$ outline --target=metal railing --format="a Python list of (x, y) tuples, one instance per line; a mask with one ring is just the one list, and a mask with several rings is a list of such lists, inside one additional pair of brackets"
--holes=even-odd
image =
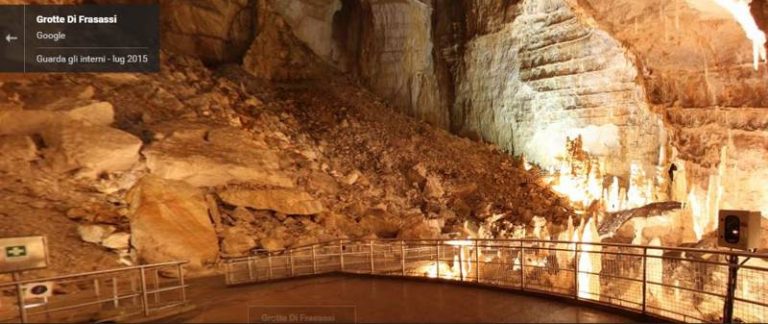
[[(0, 283), (0, 313), (0, 322), (89, 322), (146, 317), (177, 307), (181, 308), (187, 304), (186, 288), (183, 267), (186, 262), (179, 261), (122, 268), (47, 278)], [(50, 296), (34, 298), (24, 290), (33, 285), (48, 282), (53, 286), (53, 292)]]
[[(768, 261), (768, 255), (710, 250), (635, 245), (534, 240), (382, 240), (366, 241), (340, 240), (246, 257), (225, 260), (225, 277), (227, 285), (232, 285), (335, 272), (438, 279), (556, 295), (581, 301), (604, 305), (675, 321), (688, 322), (721, 322), (725, 307), (732, 307), (734, 321), (753, 322), (768, 322)], [(738, 271), (734, 298), (728, 298), (729, 255), (751, 260)]]

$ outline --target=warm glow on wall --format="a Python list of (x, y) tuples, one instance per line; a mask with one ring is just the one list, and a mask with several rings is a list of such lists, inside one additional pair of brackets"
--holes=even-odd
[(761, 31), (750, 11), (750, 6), (751, 0), (714, 0), (717, 4), (727, 10), (741, 26), (744, 30), (748, 39), (750, 39), (753, 45), (753, 59), (754, 69), (757, 70), (760, 59), (765, 60), (767, 59), (765, 46), (766, 42), (766, 37), (765, 32)]

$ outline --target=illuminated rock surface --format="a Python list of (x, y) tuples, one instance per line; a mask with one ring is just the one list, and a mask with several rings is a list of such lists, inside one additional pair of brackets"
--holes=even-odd
[(215, 232), (208, 216), (208, 210), (200, 190), (182, 182), (158, 178), (154, 176), (149, 176), (142, 179), (127, 195), (127, 200), (130, 206), (131, 244), (136, 250), (139, 260), (148, 263), (156, 263), (177, 260), (188, 260), (192, 269), (197, 269), (216, 260), (218, 253), (218, 246)]
[[(191, 256), (199, 264), (214, 262), (219, 250), (234, 256), (256, 249), (275, 249), (340, 238), (407, 237), (554, 238), (581, 240), (590, 215), (598, 232), (587, 235), (589, 240), (609, 239), (625, 243), (710, 246), (718, 208), (761, 210), (768, 215), (768, 195), (763, 185), (768, 178), (767, 81), (757, 27), (765, 28), (768, 6), (756, 0), (750, 14), (729, 0), (652, 0), (384, 1), (183, 1), (161, 0), (164, 50), (159, 74), (0, 76), (0, 211), (6, 235), (30, 231), (33, 214), (47, 215), (41, 231), (56, 237), (51, 247), (56, 254), (80, 243), (76, 226), (108, 225), (132, 237), (129, 249), (138, 251), (136, 262), (186, 257), (187, 249), (155, 240), (162, 232), (184, 229), (166, 218), (157, 233), (133, 220), (126, 192), (147, 176), (199, 192), (179, 199), (205, 233)], [(71, 269), (79, 258), (91, 266), (98, 257), (113, 257), (109, 267), (119, 262), (103, 247), (92, 243), (80, 254), (54, 259), (54, 269)], [(59, 227), (69, 232), (66, 239), (52, 229)], [(158, 188), (158, 197), (171, 194)]]

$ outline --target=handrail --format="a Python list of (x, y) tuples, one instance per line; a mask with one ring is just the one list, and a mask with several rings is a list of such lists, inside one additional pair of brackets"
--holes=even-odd
[[(741, 320), (766, 321), (768, 317), (768, 306), (764, 301), (768, 296), (768, 268), (744, 265), (750, 272), (737, 286), (741, 293), (737, 299), (727, 295), (725, 279), (738, 281), (738, 274), (728, 270), (734, 265), (722, 261), (733, 256), (768, 259), (768, 254), (689, 248), (607, 243), (539, 240), (535, 239), (439, 239), (405, 240), (390, 239), (358, 240), (341, 239), (301, 246), (260, 255), (225, 259), (225, 278), (228, 285), (240, 284), (334, 272), (443, 279), (506, 288), (537, 291), (634, 311), (665, 319), (681, 321), (719, 321), (726, 307), (731, 307)], [(685, 252), (682, 256), (664, 252)]]
[[(526, 243), (570, 244), (591, 245), (600, 246), (632, 248), (650, 248), (668, 251), (687, 252), (708, 254), (729, 255), (733, 255), (743, 257), (751, 257), (768, 259), (768, 252), (755, 252), (711, 249), (663, 246), (640, 245), (621, 243), (584, 242), (574, 241), (548, 240), (526, 238), (520, 239), (484, 239), (480, 238), (466, 239), (436, 239), (427, 239), (405, 240), (412, 241), (417, 244), (420, 242), (440, 242), (463, 241), (493, 242)], [(324, 245), (333, 244), (340, 241), (351, 242), (368, 242), (372, 240), (362, 239), (357, 240), (353, 239), (336, 239), (310, 244), (301, 245), (276, 251), (269, 252), (265, 250), (260, 250), (263, 252), (272, 253)], [(399, 242), (404, 240), (393, 238), (378, 238), (373, 240), (376, 242)], [(243, 259), (248, 257), (225, 258), (228, 260)], [(428, 246), (435, 246), (433, 244)]]
[(173, 261), (169, 262), (124, 267), (81, 273), (34, 279), (29, 279), (7, 282), (0, 282), (0, 287), (11, 286), (22, 284), (36, 283), (44, 281), (59, 281), (64, 279), (77, 278), (82, 277), (116, 273), (139, 269), (163, 267), (175, 265), (184, 265), (188, 263), (188, 261)]
[[(0, 292), (12, 290), (18, 300), (13, 307), (17, 309), (16, 320), (23, 323), (30, 321), (31, 316), (45, 316), (46, 321), (78, 320), (66, 315), (62, 318), (51, 318), (51, 314), (57, 314), (79, 308), (78, 314), (89, 316), (96, 315), (102, 311), (114, 312), (116, 316), (131, 316), (141, 314), (146, 317), (155, 312), (171, 307), (181, 307), (187, 304), (186, 291), (189, 285), (185, 284), (183, 267), (188, 261), (174, 261), (126, 267), (44, 278), (17, 280), (10, 282), (0, 283)], [(72, 285), (80, 288), (74, 293), (44, 297), (44, 308), (27, 305), (26, 297), (23, 287), (29, 284), (50, 282), (56, 285)], [(168, 268), (177, 274), (171, 281), (160, 282), (159, 270)], [(0, 316), (7, 316), (13, 308), (5, 308), (5, 312), (0, 312)], [(177, 291), (170, 300), (160, 301), (168, 298), (171, 291)], [(14, 318), (0, 317), (0, 323)], [(150, 278), (146, 273), (155, 274)], [(87, 316), (85, 321), (92, 321)], [(149, 296), (153, 297), (151, 302)]]

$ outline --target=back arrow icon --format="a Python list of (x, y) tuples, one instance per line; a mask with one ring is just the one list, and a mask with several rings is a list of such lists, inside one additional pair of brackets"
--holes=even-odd
[(18, 39), (19, 38), (11, 35), (12, 34), (7, 34), (7, 37), (6, 35), (5, 40), (9, 43), (11, 43), (13, 41)]

